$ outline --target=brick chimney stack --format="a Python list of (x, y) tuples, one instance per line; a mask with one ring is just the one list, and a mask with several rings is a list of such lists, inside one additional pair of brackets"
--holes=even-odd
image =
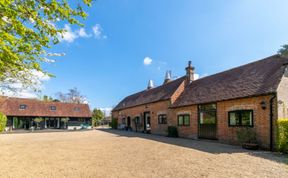
[(188, 65), (186, 68), (186, 76), (187, 84), (190, 84), (193, 80), (194, 82), (194, 69), (196, 69), (192, 66), (192, 62), (190, 61), (189, 60)]

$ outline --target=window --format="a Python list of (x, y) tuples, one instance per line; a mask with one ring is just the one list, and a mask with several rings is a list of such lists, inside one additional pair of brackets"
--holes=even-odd
[(19, 107), (20, 110), (24, 110), (27, 109), (27, 105), (23, 104), (22, 103)]
[(126, 124), (126, 118), (122, 118), (122, 124)]
[(57, 110), (56, 109), (56, 106), (50, 106), (50, 110), (53, 111)]
[(200, 125), (216, 125), (217, 121), (217, 105), (213, 103), (214, 104), (210, 104), (200, 105), (198, 106), (199, 114), (199, 121)]
[(190, 124), (190, 115), (186, 114), (184, 115), (178, 115), (178, 126), (189, 126)]
[(240, 110), (236, 111), (232, 111), (228, 113), (229, 117), (229, 126), (246, 126), (253, 127), (253, 110)]
[(162, 114), (158, 115), (158, 124), (167, 124), (167, 115), (165, 114)]
[(80, 111), (80, 108), (79, 107), (75, 107), (74, 110), (75, 111)]
[(141, 120), (139, 116), (138, 116), (134, 118), (136, 125), (139, 125), (141, 122)]

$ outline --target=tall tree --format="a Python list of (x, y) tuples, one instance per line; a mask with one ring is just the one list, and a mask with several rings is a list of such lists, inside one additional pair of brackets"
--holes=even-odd
[(102, 110), (96, 108), (96, 110), (95, 108), (92, 112), (93, 125), (95, 126), (98, 125), (101, 120), (104, 119), (104, 114)]
[(0, 0), (0, 77), (0, 81), (7, 82), (20, 82), (24, 84), (24, 86), (33, 86), (34, 82), (31, 78), (36, 71), (52, 76), (52, 75), (42, 69), (42, 64), (48, 62), (46, 49), (59, 42), (59, 38), (63, 37), (63, 33), (65, 32), (64, 27), (61, 28), (59, 24), (63, 22), (82, 26), (79, 20), (84, 19), (88, 16), (83, 9), (84, 6), (91, 6), (91, 0), (74, 1), (62, 0)]
[(61, 102), (74, 103), (80, 104), (81, 103), (86, 103), (87, 101), (86, 102), (86, 97), (81, 94), (79, 90), (75, 87), (71, 89), (69, 89), (68, 93), (64, 93), (60, 92), (57, 93), (56, 96)]

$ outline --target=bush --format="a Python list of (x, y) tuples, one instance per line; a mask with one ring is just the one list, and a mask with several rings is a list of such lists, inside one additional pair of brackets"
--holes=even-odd
[(257, 143), (256, 134), (252, 129), (253, 128), (244, 128), (237, 131), (237, 139), (240, 144), (251, 143)]
[(43, 121), (43, 118), (39, 117), (35, 118), (34, 121), (38, 124)]
[(285, 153), (288, 153), (288, 119), (279, 119), (277, 122), (277, 147), (278, 151)]
[(168, 126), (168, 137), (176, 137), (174, 138), (178, 137), (178, 131), (177, 127), (173, 126)]
[(3, 114), (0, 112), (0, 132), (3, 132), (5, 129), (7, 122), (7, 117)]
[(113, 129), (117, 129), (118, 127), (118, 120), (114, 118), (112, 118), (111, 127)]

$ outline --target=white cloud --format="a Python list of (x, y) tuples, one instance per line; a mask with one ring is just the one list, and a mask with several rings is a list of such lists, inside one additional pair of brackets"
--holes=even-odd
[(31, 73), (33, 75), (31, 76), (32, 80), (36, 81), (34, 82), (40, 81), (37, 83), (43, 82), (41, 81), (46, 81), (50, 80), (50, 77), (46, 74), (40, 71), (33, 70)]
[(60, 41), (65, 41), (69, 43), (71, 43), (76, 39), (78, 38), (77, 33), (73, 32), (70, 26), (71, 25), (65, 24), (64, 28), (65, 32), (64, 31), (61, 37), (60, 35)]
[[(87, 33), (85, 28), (80, 28), (79, 30), (75, 30), (73, 31), (69, 24), (65, 24), (64, 27), (65, 32), (62, 33), (62, 36), (60, 33), (59, 36), (60, 41), (64, 41), (70, 43), (74, 42), (77, 38), (89, 38), (93, 36), (91, 33)], [(103, 30), (100, 24), (96, 24), (96, 25), (92, 27), (92, 30), (94, 35), (96, 39), (106, 39), (108, 38), (107, 35), (103, 35)]]
[(100, 24), (96, 24), (96, 25), (92, 27), (92, 28), (95, 38), (99, 39), (103, 38), (101, 39), (107, 39), (107, 36), (105, 35), (103, 35), (103, 30)]
[(48, 53), (47, 56), (59, 56), (57, 57), (65, 56), (67, 54), (65, 53)]
[(209, 75), (208, 74), (204, 74), (202, 75), (198, 74), (194, 74), (194, 80), (200, 79), (205, 77)]
[(151, 65), (153, 60), (149, 57), (145, 57), (143, 62), (145, 66), (146, 65)]
[(198, 74), (194, 74), (194, 80), (195, 80), (199, 79), (200, 75)]
[(79, 32), (78, 30), (78, 35), (81, 37), (88, 38), (92, 36), (91, 34), (87, 34), (85, 28), (80, 28)]
[(102, 29), (100, 25), (98, 24), (97, 24), (93, 27), (92, 28), (93, 32), (96, 38), (100, 38), (102, 34)]
[[(39, 93), (39, 89), (40, 90), (44, 89), (43, 82), (50, 80), (50, 77), (42, 72), (34, 70), (31, 71), (26, 73), (23, 75), (28, 75), (35, 88), (31, 87), (32, 88), (27, 87), (23, 87), (25, 86), (18, 80), (14, 79), (8, 79), (5, 81), (1, 82), (0, 87), (0, 91), (2, 95), (9, 96), (17, 97), (30, 98), (36, 98)], [(34, 89), (37, 88), (37, 90)]]

